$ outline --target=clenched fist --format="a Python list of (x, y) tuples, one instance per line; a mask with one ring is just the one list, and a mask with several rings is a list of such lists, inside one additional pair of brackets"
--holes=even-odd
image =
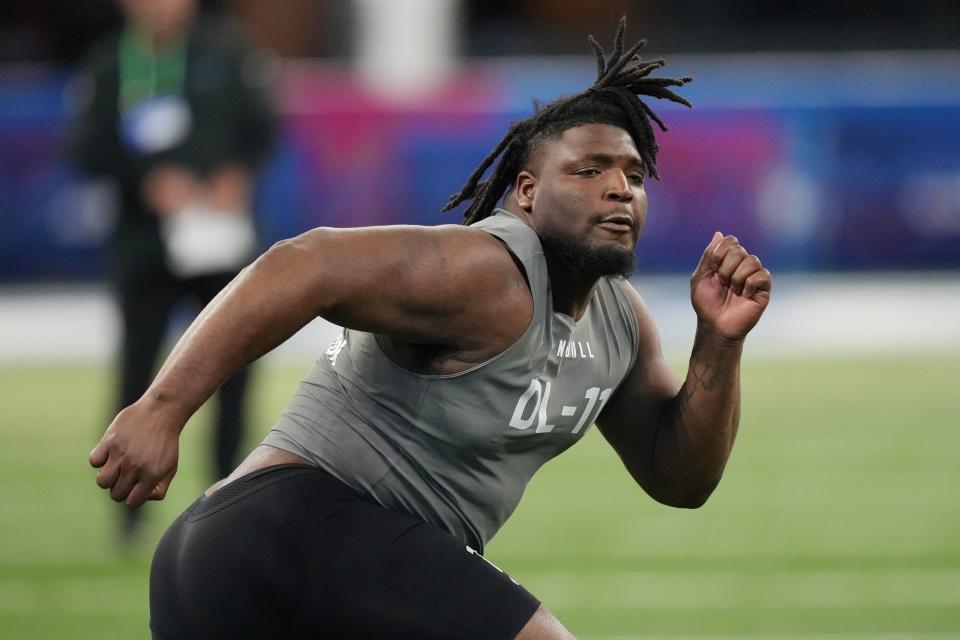
[(185, 420), (160, 407), (150, 407), (148, 402), (142, 399), (118, 413), (90, 455), (89, 461), (92, 466), (99, 469), (96, 479), (98, 486), (109, 491), (111, 499), (132, 506), (139, 506), (149, 499), (162, 500), (176, 472), (179, 449), (179, 435)]
[(721, 337), (732, 340), (742, 340), (755, 325), (769, 303), (772, 281), (770, 272), (762, 266), (760, 259), (746, 250), (734, 236), (724, 236), (718, 231), (714, 235), (691, 278), (691, 299), (701, 325), (712, 330)]

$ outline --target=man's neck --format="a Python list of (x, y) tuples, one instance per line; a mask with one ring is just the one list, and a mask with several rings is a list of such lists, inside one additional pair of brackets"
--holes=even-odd
[(550, 280), (553, 302), (553, 310), (558, 313), (562, 313), (578, 321), (584, 314), (598, 282), (598, 278), (587, 278), (582, 273), (567, 262), (552, 254), (544, 247), (544, 252)]
[[(579, 270), (557, 256), (553, 255), (544, 246), (544, 253), (548, 269), (553, 300), (553, 311), (572, 317), (576, 321), (580, 319), (585, 312), (599, 279), (585, 277)], [(532, 227), (529, 213), (525, 211), (516, 203), (515, 199), (508, 196), (504, 206), (506, 210), (520, 218), (527, 224)]]

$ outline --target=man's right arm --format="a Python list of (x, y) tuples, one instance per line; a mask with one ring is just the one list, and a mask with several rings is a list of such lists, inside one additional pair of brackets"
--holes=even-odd
[[(520, 334), (529, 319), (515, 313), (520, 296), (530, 296), (520, 273), (501, 243), (484, 232), (453, 225), (440, 227), (402, 226), (343, 230), (317, 229), (276, 245), (245, 269), (205, 308), (176, 345), (144, 396), (117, 416), (89, 457), (92, 465), (100, 468), (96, 482), (116, 499), (135, 507), (149, 498), (162, 499), (176, 470), (179, 434), (187, 420), (231, 374), (279, 345), (318, 315), (346, 327), (388, 335), (413, 344), (440, 344), (468, 352), (491, 340), (490, 331)], [(507, 318), (496, 323), (485, 321), (492, 317)]]

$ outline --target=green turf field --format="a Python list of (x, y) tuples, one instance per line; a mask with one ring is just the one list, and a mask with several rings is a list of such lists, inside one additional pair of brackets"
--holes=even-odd
[[(595, 430), (578, 446), (549, 465), (534, 479), (518, 512), (489, 547), (487, 556), (538, 595), (579, 638), (960, 638), (960, 361), (945, 357), (941, 360), (750, 362), (744, 372), (745, 397), (740, 438), (723, 482), (707, 506), (694, 512), (659, 507), (636, 489)], [(7, 369), (0, 370), (0, 637), (6, 640), (67, 638), (108, 640), (147, 637), (147, 576), (150, 551), (164, 525), (205, 487), (206, 428), (201, 415), (185, 437), (179, 475), (166, 501), (150, 509), (151, 527), (142, 547), (125, 553), (111, 545), (111, 503), (95, 485), (85, 458), (107, 414), (110, 378), (98, 368)], [(269, 425), (301, 371), (261, 368), (256, 383), (256, 422)]]

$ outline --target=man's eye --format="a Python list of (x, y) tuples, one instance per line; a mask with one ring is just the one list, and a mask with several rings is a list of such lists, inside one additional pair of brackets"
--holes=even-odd
[(599, 170), (595, 168), (587, 168), (577, 171), (576, 173), (581, 176), (590, 177), (595, 176), (600, 174)]
[(636, 184), (642, 184), (644, 181), (644, 175), (641, 173), (630, 173), (629, 176), (630, 181)]

